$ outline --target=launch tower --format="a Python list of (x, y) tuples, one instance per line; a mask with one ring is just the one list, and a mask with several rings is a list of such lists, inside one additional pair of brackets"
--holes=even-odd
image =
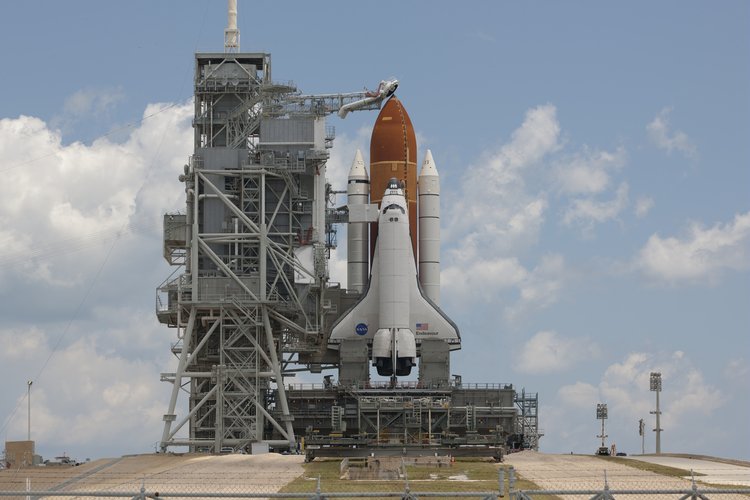
[[(159, 448), (187, 447), (192, 451), (249, 448), (259, 443), (278, 449), (297, 448), (303, 434), (310, 449), (320, 456), (342, 449), (405, 445), (456, 447), (520, 445), (525, 434), (536, 433), (536, 401), (520, 400), (510, 384), (461, 385), (460, 378), (448, 381), (447, 348), (435, 352), (429, 373), (436, 373), (440, 384), (391, 387), (371, 383), (365, 369), (372, 345), (353, 342), (336, 351), (329, 344), (332, 326), (366, 294), (367, 230), (360, 221), (357, 230), (360, 251), (355, 266), (361, 271), (349, 290), (328, 281), (328, 253), (336, 244), (336, 224), (350, 221), (349, 207), (327, 207), (332, 191), (326, 180), (326, 166), (335, 130), (326, 124), (326, 116), (336, 112), (343, 118), (351, 110), (377, 110), (396, 89), (398, 81), (382, 81), (377, 91), (303, 95), (292, 82), (277, 83), (272, 78), (270, 53), (240, 52), (236, 0), (230, 0), (224, 53), (196, 53), (194, 80), (194, 149), (179, 180), (185, 184), (186, 210), (164, 216), (164, 258), (178, 269), (157, 288), (157, 318), (178, 332), (172, 350), (178, 359), (176, 371), (161, 375), (172, 387)], [(300, 371), (319, 373), (328, 368), (340, 368), (339, 384), (327, 375), (321, 384), (310, 387), (286, 384), (284, 379)], [(436, 302), (439, 284), (432, 281), (424, 285)], [(415, 178), (407, 188), (409, 204), (416, 200)], [(178, 413), (178, 399), (183, 392), (187, 397), (187, 408)], [(522, 409), (534, 406), (532, 430), (527, 413)]]

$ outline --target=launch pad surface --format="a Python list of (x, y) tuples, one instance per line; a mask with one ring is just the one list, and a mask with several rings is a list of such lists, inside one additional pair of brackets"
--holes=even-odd
[(628, 460), (634, 460), (691, 471), (701, 475), (697, 478), (703, 483), (721, 485), (730, 485), (750, 487), (750, 462), (741, 460), (735, 460), (711, 457), (693, 454), (663, 454), (658, 456), (654, 455), (627, 457)]
[[(684, 477), (668, 476), (627, 465), (627, 462), (648, 461), (656, 457), (636, 456), (622, 460), (606, 457), (602, 458), (584, 455), (550, 454), (526, 451), (506, 456), (505, 463), (514, 467), (521, 476), (546, 490), (581, 490), (601, 488), (604, 483), (604, 472), (606, 468), (606, 479), (611, 490), (656, 490), (691, 489), (690, 468), (684, 469)], [(713, 477), (696, 476), (696, 482), (726, 485), (750, 485), (750, 467), (745, 467), (706, 460), (702, 467), (713, 472)], [(667, 461), (673, 467), (690, 467), (698, 465), (698, 461), (685, 462), (671, 461), (664, 457), (658, 459)], [(722, 496), (718, 498), (745, 498), (742, 494)], [(672, 496), (649, 495), (649, 498), (676, 498)], [(744, 477), (744, 483), (736, 482), (737, 476)], [(727, 474), (716, 474), (720, 470), (725, 470)]]
[(148, 490), (164, 493), (177, 491), (195, 494), (229, 494), (239, 492), (274, 493), (303, 474), (303, 457), (296, 455), (269, 454), (255, 455), (158, 454), (149, 454), (100, 459), (75, 467), (28, 467), (20, 469), (0, 471), (0, 491), (25, 491), (27, 477), (34, 491), (67, 492), (105, 492), (111, 494), (119, 492), (136, 492), (144, 485)]

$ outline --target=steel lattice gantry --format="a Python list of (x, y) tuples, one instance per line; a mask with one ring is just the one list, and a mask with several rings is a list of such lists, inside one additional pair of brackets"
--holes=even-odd
[[(254, 442), (268, 442), (273, 446), (295, 446), (295, 438), (281, 375), (292, 343), (297, 353), (319, 349), (324, 285), (327, 279), (325, 236), (325, 170), (327, 137), (324, 119), (318, 112), (287, 114), (283, 102), (296, 91), (292, 85), (273, 85), (270, 76), (270, 54), (196, 54), (194, 134), (194, 152), (181, 178), (186, 188), (186, 213), (165, 215), (164, 257), (185, 272), (164, 282), (157, 291), (157, 314), (160, 321), (178, 329), (178, 341), (172, 349), (179, 357), (177, 372), (162, 375), (162, 379), (173, 384), (169, 408), (165, 415), (161, 449), (186, 445), (192, 450), (220, 450), (223, 446), (242, 447)], [(177, 421), (177, 403), (180, 391), (188, 392), (188, 412)]]
[(537, 451), (539, 450), (539, 439), (544, 435), (539, 427), (538, 420), (538, 393), (527, 393), (524, 388), (520, 394), (516, 393), (514, 400), (517, 407), (520, 410), (517, 417), (518, 427), (517, 431), (523, 436), (523, 441), (522, 445), (524, 449), (531, 449)]

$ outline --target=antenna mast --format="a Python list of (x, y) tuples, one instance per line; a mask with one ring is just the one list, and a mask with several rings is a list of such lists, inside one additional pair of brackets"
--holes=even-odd
[(240, 33), (237, 27), (237, 0), (228, 0), (228, 25), (224, 32), (224, 53), (237, 53), (240, 49)]

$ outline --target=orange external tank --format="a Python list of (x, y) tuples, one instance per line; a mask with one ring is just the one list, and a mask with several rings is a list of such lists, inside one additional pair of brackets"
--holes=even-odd
[[(408, 114), (399, 99), (393, 95), (384, 105), (378, 116), (372, 132), (370, 147), (370, 203), (380, 204), (389, 180), (394, 177), (404, 183), (404, 192), (408, 209), (410, 233), (415, 260), (417, 256), (417, 151), (414, 129)], [(371, 224), (370, 243), (371, 262), (378, 233), (377, 224)]]

